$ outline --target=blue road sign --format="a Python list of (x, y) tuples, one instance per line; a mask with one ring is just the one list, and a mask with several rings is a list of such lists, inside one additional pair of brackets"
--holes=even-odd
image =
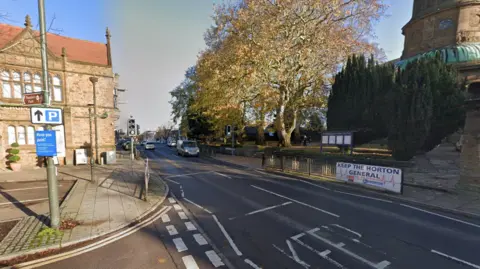
[(63, 124), (62, 111), (62, 109), (58, 108), (50, 108), (36, 107), (32, 107), (31, 110), (31, 122), (34, 124), (47, 124), (56, 125)]
[(35, 134), (36, 152), (38, 157), (52, 157), (57, 155), (56, 136), (56, 131), (52, 130), (47, 130), (43, 131), (36, 131)]

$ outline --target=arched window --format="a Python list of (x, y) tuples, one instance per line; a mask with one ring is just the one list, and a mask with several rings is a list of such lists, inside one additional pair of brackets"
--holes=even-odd
[(7, 130), (8, 136), (8, 144), (11, 145), (11, 144), (16, 142), (16, 136), (15, 127), (13, 126), (8, 126)]
[(62, 100), (62, 87), (61, 78), (58, 76), (53, 76), (53, 100), (57, 102), (61, 102)]
[(32, 145), (36, 144), (35, 143), (35, 128), (32, 126), (28, 126), (27, 129), (27, 144)]
[(21, 126), (17, 126), (17, 143), (20, 145), (25, 145), (26, 143), (26, 138), (25, 127)]

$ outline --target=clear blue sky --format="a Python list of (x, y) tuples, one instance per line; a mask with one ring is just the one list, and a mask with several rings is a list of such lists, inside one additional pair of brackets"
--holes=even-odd
[[(126, 124), (125, 120), (130, 114), (135, 117), (143, 130), (152, 129), (170, 120), (169, 91), (182, 81), (185, 69), (195, 64), (198, 53), (204, 48), (203, 33), (211, 23), (210, 17), (214, 0), (145, 0), (141, 1), (125, 0), (45, 0), (46, 4), (47, 22), (50, 23), (55, 16), (52, 27), (62, 35), (105, 43), (105, 27), (110, 27), (112, 37), (114, 72), (120, 73), (120, 87), (129, 90), (121, 99), (129, 103), (121, 106), (122, 116), (118, 127), (123, 128)], [(410, 19), (413, 0), (386, 0), (390, 7), (385, 18), (376, 27), (377, 42), (387, 55), (388, 59), (399, 58), (403, 48), (403, 38), (400, 28)], [(25, 14), (30, 14), (34, 26), (38, 20), (38, 8), (36, 0), (1, 0), (0, 12), (9, 14), (6, 23), (23, 26)]]

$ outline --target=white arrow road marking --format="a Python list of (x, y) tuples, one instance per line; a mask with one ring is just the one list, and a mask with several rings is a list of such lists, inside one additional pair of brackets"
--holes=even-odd
[(332, 226), (334, 226), (349, 232), (358, 236), (358, 237), (362, 237), (363, 236), (359, 233), (347, 228), (342, 226), (338, 224), (332, 224)]
[(432, 249), (431, 252), (444, 257), (448, 259), (450, 259), (463, 264), (466, 265), (467, 265), (473, 268), (480, 269), (480, 265), (477, 265), (460, 259), (446, 254)]
[(308, 204), (302, 202), (279, 194), (273, 192), (262, 188), (254, 185), (250, 185), (253, 187), (257, 189), (274, 195), (297, 203), (313, 209), (329, 215), (339, 218), (340, 216), (331, 212), (324, 210)]
[(193, 257), (190, 255), (182, 257), (182, 260), (186, 268), (187, 269), (199, 269), (199, 268)]
[[(321, 257), (326, 260), (333, 264), (338, 268), (344, 269), (345, 267), (341, 264), (329, 257), (328, 258), (328, 254), (331, 252), (328, 250), (324, 250), (326, 251), (321, 252), (317, 250), (298, 239), (292, 239), (296, 242), (302, 246), (308, 249)], [(327, 252), (328, 251), (330, 252)]]
[[(274, 244), (272, 246), (287, 257), (296, 262), (298, 262), (294, 259), (295, 258), (291, 256), (285, 252), (285, 251), (278, 247)], [(310, 266), (311, 265), (304, 263), (306, 264), (299, 264), (305, 268), (309, 268)]]
[(389, 265), (391, 263), (388, 261), (383, 261), (379, 263), (376, 264), (344, 248), (343, 249), (343, 245), (337, 244), (334, 243), (329, 240), (318, 235), (315, 232), (319, 230), (319, 228), (315, 228), (307, 232), (307, 233), (316, 238), (344, 253), (345, 254), (366, 264), (373, 268), (378, 269), (382, 269)]
[(182, 252), (188, 250), (188, 247), (187, 247), (182, 239), (183, 238), (176, 238), (174, 239), (173, 240), (173, 241), (175, 245), (178, 252)]
[(211, 250), (210, 251), (206, 251), (205, 253), (209, 259), (210, 261), (214, 266), (216, 268), (220, 266), (224, 266), (225, 265), (215, 251)]
[(294, 248), (292, 244), (289, 240), (286, 240), (287, 246), (288, 244), (289, 250), (290, 250), (295, 261), (299, 264), (305, 267), (309, 267), (309, 265), (300, 259)]

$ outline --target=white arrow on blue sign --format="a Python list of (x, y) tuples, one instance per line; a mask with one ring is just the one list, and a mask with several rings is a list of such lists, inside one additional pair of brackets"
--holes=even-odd
[(59, 125), (63, 124), (63, 120), (62, 109), (58, 108), (31, 107), (31, 122), (34, 124), (44, 124)]

